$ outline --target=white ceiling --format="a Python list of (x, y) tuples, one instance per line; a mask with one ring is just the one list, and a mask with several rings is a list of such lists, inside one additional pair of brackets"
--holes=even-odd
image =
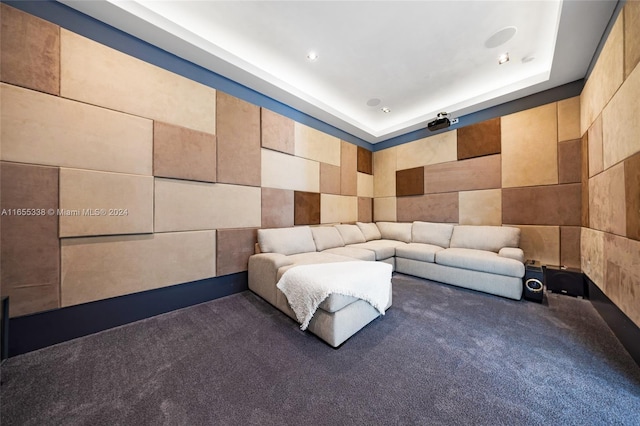
[[(456, 117), (583, 78), (617, 2), (613, 0), (514, 1), (168, 1), (59, 0), (59, 1), (174, 54), (220, 74), (371, 143), (375, 143), (422, 128), (442, 110)], [(513, 37), (491, 44), (490, 37), (502, 30), (504, 34), (514, 33), (506, 27), (516, 27)], [(497, 57), (508, 51), (510, 62), (499, 66)], [(316, 61), (308, 61), (307, 53), (314, 50), (319, 56)], [(373, 98), (381, 100), (375, 107), (367, 104)], [(389, 113), (382, 112), (383, 106), (391, 109)]]

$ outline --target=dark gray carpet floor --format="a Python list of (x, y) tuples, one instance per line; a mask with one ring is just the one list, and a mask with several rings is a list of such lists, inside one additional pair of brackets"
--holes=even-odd
[(89, 425), (238, 425), (449, 424), (528, 425), (640, 424), (640, 370), (587, 300), (549, 294), (547, 305), (514, 301), (405, 276), (394, 275), (394, 304), (385, 317), (374, 321), (336, 350), (310, 334), (301, 332), (296, 323), (248, 291), (6, 360), (2, 367), (1, 425), (85, 424)]

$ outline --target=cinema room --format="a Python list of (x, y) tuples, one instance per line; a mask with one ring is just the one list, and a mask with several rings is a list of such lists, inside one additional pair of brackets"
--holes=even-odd
[(0, 425), (640, 425), (640, 0), (310, 1), (0, 0)]

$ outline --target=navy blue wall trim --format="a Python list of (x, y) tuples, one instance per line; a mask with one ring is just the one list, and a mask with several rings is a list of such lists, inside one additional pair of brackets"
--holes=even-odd
[(447, 128), (438, 131), (432, 132), (425, 128), (383, 141), (374, 145), (373, 151), (377, 151), (392, 147), (448, 131), (467, 126), (493, 118), (499, 117), (572, 97), (579, 96), (584, 86), (585, 80), (578, 80), (573, 82), (524, 97), (460, 117), (458, 123)]
[(242, 272), (225, 276), (212, 278), (88, 303), (10, 319), (9, 356), (14, 356), (136, 321), (247, 290), (248, 286), (248, 272)]
[(25, 1), (3, 0), (2, 2), (23, 11), (51, 22), (64, 28), (134, 57), (208, 86), (222, 91), (256, 105), (261, 106), (321, 131), (361, 147), (372, 150), (372, 144), (299, 111), (227, 78), (183, 59), (67, 6), (52, 0)]
[(595, 308), (638, 365), (640, 366), (640, 328), (630, 319), (602, 292), (598, 286), (585, 275), (588, 284), (590, 301)]

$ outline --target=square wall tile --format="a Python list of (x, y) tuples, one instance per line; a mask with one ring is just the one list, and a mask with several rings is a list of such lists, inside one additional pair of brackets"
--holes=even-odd
[(350, 196), (342, 196), (327, 194), (321, 194), (320, 203), (320, 215), (321, 223), (349, 223), (357, 221), (358, 217), (358, 197)]
[(363, 197), (358, 197), (358, 221), (368, 223), (373, 221), (373, 198)]
[(494, 154), (499, 154), (501, 151), (501, 124), (500, 117), (491, 119), (457, 129), (457, 158), (460, 160)]
[(319, 193), (295, 191), (294, 194), (294, 225), (305, 225), (320, 224), (321, 212), (321, 198)]
[(221, 276), (246, 271), (248, 270), (248, 258), (255, 253), (255, 245), (257, 242), (257, 233), (256, 229), (225, 229), (223, 230), (218, 230), (216, 236), (217, 256), (216, 260), (217, 276)]
[(217, 126), (217, 182), (253, 186), (261, 186), (261, 159), (260, 108), (254, 105), (222, 92), (217, 92), (216, 118)]
[(403, 222), (423, 221), (434, 222), (459, 223), (459, 197), (457, 192), (450, 192), (452, 193), (430, 194), (418, 196), (397, 197), (397, 222)]
[(261, 107), (261, 143), (263, 148), (267, 148), (294, 155), (295, 149), (294, 120)]
[(340, 195), (341, 191), (341, 167), (325, 163), (320, 163), (320, 192), (333, 194)]
[(216, 139), (214, 135), (160, 122), (154, 122), (153, 135), (153, 176), (211, 182), (216, 182), (217, 156)]
[[(59, 307), (60, 275), (60, 252), (58, 236), (58, 197), (59, 175), (58, 168), (0, 162), (0, 204), (5, 212), (0, 217), (0, 293), (11, 297), (10, 316), (14, 317), (57, 308)], [(31, 215), (22, 215), (23, 209), (30, 209)]]
[(373, 220), (377, 222), (380, 221), (390, 221), (394, 222), (397, 221), (397, 197), (384, 197), (382, 198), (374, 198), (373, 203), (374, 212), (373, 213)]
[(287, 190), (271, 188), (261, 188), (262, 214), (262, 228), (268, 228), (289, 227), (294, 226), (294, 190)]
[(420, 195), (424, 194), (424, 183), (425, 177), (424, 166), (415, 168), (396, 171), (396, 195), (401, 196)]
[(60, 28), (56, 25), (2, 3), (0, 7), (1, 28), (0, 41), (0, 78), (3, 82), (55, 95), (59, 95), (60, 89)]
[(501, 204), (502, 198), (501, 193), (501, 189), (489, 189), (491, 190), (468, 191), (463, 191), (459, 192), (459, 223), (469, 225), (491, 225), (498, 226), (502, 225), (502, 208)]

